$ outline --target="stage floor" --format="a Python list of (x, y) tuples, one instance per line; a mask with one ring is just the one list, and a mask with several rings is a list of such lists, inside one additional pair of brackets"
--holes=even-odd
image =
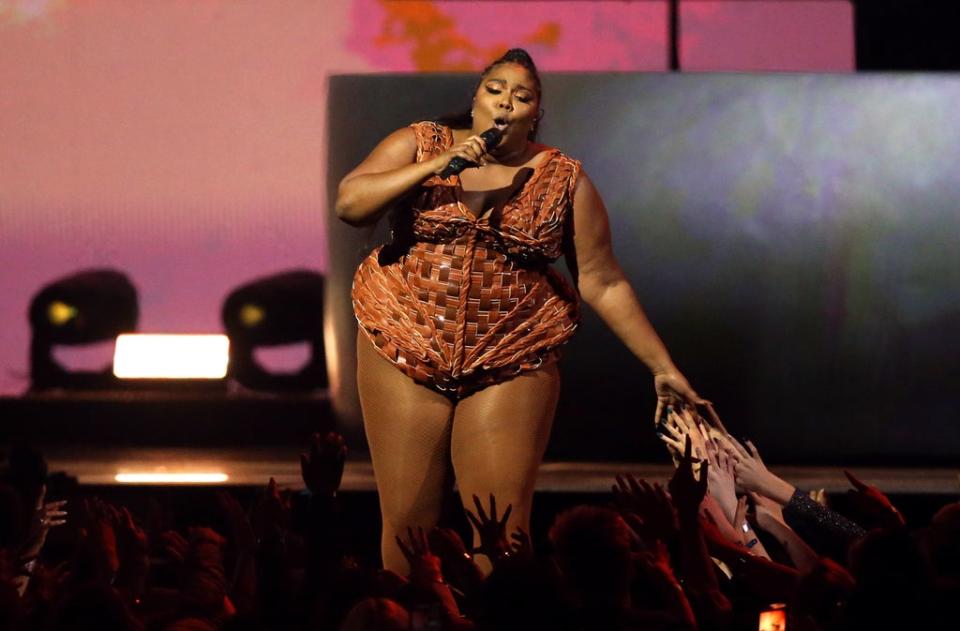
[[(118, 486), (117, 475), (123, 473), (222, 473), (228, 477), (223, 484), (249, 487), (263, 485), (273, 476), (284, 488), (300, 489), (299, 452), (313, 431), (323, 432), (336, 427), (330, 401), (325, 391), (308, 395), (268, 395), (253, 393), (56, 392), (22, 397), (0, 397), (0, 450), (13, 444), (33, 445), (45, 456), (51, 472), (64, 471), (85, 486)], [(673, 468), (665, 461), (653, 462), (546, 461), (540, 468), (536, 490), (549, 493), (607, 493), (617, 473), (629, 472), (648, 480), (665, 482)], [(957, 469), (945, 467), (851, 466), (858, 477), (890, 494), (910, 495), (955, 494), (959, 491)], [(770, 468), (799, 488), (836, 491), (850, 488), (841, 466), (771, 466)], [(355, 450), (348, 458), (342, 489), (346, 491), (371, 492), (376, 488), (369, 455)]]
[[(229, 476), (223, 484), (238, 486), (263, 486), (272, 476), (283, 488), (302, 489), (297, 449), (281, 447), (187, 448), (95, 447), (77, 446), (47, 446), (43, 451), (51, 472), (62, 471), (74, 477), (84, 486), (108, 486), (122, 484), (115, 479), (118, 473), (222, 473)], [(651, 481), (666, 482), (673, 469), (669, 463), (545, 462), (540, 468), (536, 489), (540, 492), (581, 493), (607, 493), (617, 473), (628, 472)], [(858, 477), (890, 494), (954, 494), (960, 491), (957, 470), (946, 468), (899, 468), (859, 467), (854, 470)], [(799, 488), (840, 491), (851, 488), (840, 467), (804, 466), (772, 467), (773, 471)], [(348, 458), (342, 486), (342, 491), (374, 491), (375, 483), (372, 465), (363, 453)]]

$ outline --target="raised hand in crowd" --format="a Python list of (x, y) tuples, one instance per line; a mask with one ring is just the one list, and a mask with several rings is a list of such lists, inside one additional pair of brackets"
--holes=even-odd
[(905, 521), (902, 515), (886, 495), (875, 486), (864, 483), (849, 471), (844, 470), (845, 475), (854, 488), (848, 491), (846, 496), (850, 509), (854, 512), (853, 519), (859, 524), (867, 528), (897, 528), (905, 525)]
[(322, 436), (318, 433), (312, 434), (309, 453), (300, 455), (301, 473), (305, 485), (310, 493), (305, 526), (303, 531), (306, 550), (307, 592), (316, 595), (329, 591), (330, 586), (338, 583), (343, 570), (349, 536), (343, 520), (337, 494), (343, 476), (347, 447), (342, 436), (334, 432), (329, 432)]
[(682, 453), (684, 437), (689, 434), (693, 442), (693, 455), (698, 458), (705, 458), (705, 442), (714, 441), (720, 446), (726, 448), (730, 446), (727, 432), (711, 403), (704, 405), (708, 413), (707, 419), (699, 414), (696, 408), (690, 406), (670, 407), (667, 411), (666, 421), (658, 426), (658, 435), (665, 444), (676, 462)]
[(658, 435), (668, 448), (676, 463), (683, 454), (685, 437), (689, 436), (692, 442), (692, 454), (699, 459), (704, 457), (704, 441), (708, 437), (705, 431), (701, 426), (694, 411), (685, 407), (676, 408), (672, 406), (667, 409), (666, 422), (661, 424), (658, 428)]
[(237, 500), (229, 491), (221, 490), (214, 495), (226, 526), (226, 538), (234, 551), (231, 575), (232, 579), (226, 587), (239, 612), (245, 614), (250, 613), (256, 602), (258, 596), (257, 583), (257, 566), (258, 538), (250, 519)]
[(90, 579), (111, 584), (115, 579), (120, 566), (114, 522), (108, 504), (97, 498), (85, 499), (80, 505), (80, 541), (77, 568), (80, 580)]
[(692, 453), (692, 440), (689, 433), (685, 438), (683, 455), (668, 485), (671, 498), (681, 520), (685, 518), (692, 518), (696, 520), (702, 502), (707, 490), (709, 471), (709, 462), (701, 462), (701, 473), (699, 480), (694, 473), (694, 466), (695, 462)]
[[(709, 492), (705, 497), (701, 505), (701, 525), (704, 529), (708, 542), (714, 534), (722, 540), (732, 544), (738, 544), (743, 542), (742, 532), (737, 532), (731, 519), (727, 517), (723, 510)], [(709, 526), (715, 533), (706, 531)]]
[(709, 472), (709, 462), (702, 463), (700, 480), (693, 473), (692, 438), (688, 434), (685, 438), (683, 454), (668, 485), (670, 495), (678, 514), (681, 572), (686, 579), (687, 593), (699, 621), (703, 626), (721, 628), (728, 624), (732, 610), (730, 602), (721, 592), (707, 548), (699, 516), (701, 504), (706, 496)]
[(214, 493), (215, 501), (223, 519), (225, 530), (224, 534), (229, 544), (233, 546), (238, 553), (255, 553), (257, 546), (257, 535), (254, 529), (250, 518), (233, 494), (226, 490), (220, 490)]
[(529, 534), (522, 528), (518, 526), (515, 532), (511, 533), (510, 552), (512, 558), (524, 560), (531, 560), (534, 556), (534, 552), (531, 540)]
[(469, 599), (476, 597), (484, 579), (483, 571), (476, 564), (459, 534), (451, 528), (433, 528), (428, 534), (428, 542), (431, 550), (440, 558), (443, 575), (451, 585), (458, 589)]
[(410, 569), (408, 578), (413, 585), (424, 588), (430, 588), (433, 583), (443, 582), (442, 565), (441, 559), (431, 551), (429, 542), (422, 528), (415, 529), (407, 528), (407, 542), (397, 535), (396, 542), (408, 562)]
[[(292, 520), (292, 501), (289, 493), (281, 491), (275, 479), (271, 477), (266, 487), (255, 502), (249, 522), (256, 537), (261, 540), (267, 538), (283, 537), (289, 528)], [(238, 521), (235, 525), (236, 528), (245, 528), (242, 518), (243, 514), (242, 509), (236, 516)]]
[(651, 484), (644, 480), (639, 480), (629, 473), (616, 476), (616, 483), (612, 488), (614, 504), (625, 519), (632, 515), (636, 517), (636, 521), (628, 521), (647, 547), (651, 547), (656, 541), (671, 543), (675, 541), (679, 527), (676, 511), (666, 492), (659, 483)]
[(331, 431), (321, 437), (320, 433), (314, 433), (311, 437), (310, 453), (300, 455), (301, 472), (303, 480), (308, 490), (314, 495), (327, 496), (333, 496), (339, 488), (342, 480), (347, 452), (347, 448), (344, 438), (340, 434)]
[(746, 492), (755, 492), (771, 499), (783, 506), (788, 503), (796, 491), (795, 487), (769, 471), (752, 442), (746, 440), (746, 447), (734, 439), (730, 438), (735, 450), (730, 452), (736, 461), (734, 467), (738, 486)]
[(42, 485), (34, 506), (26, 539), (20, 549), (20, 558), (34, 558), (39, 554), (44, 545), (50, 529), (59, 526), (66, 524), (67, 513), (65, 509), (66, 500), (50, 502), (45, 501), (47, 486)]
[(736, 525), (737, 498), (735, 476), (735, 461), (726, 451), (722, 450), (714, 439), (710, 438), (703, 442), (706, 460), (709, 464), (708, 471), (708, 493), (716, 502), (722, 510), (724, 515), (731, 524)]
[(494, 565), (510, 557), (511, 548), (506, 531), (506, 524), (512, 511), (512, 505), (508, 505), (502, 517), (498, 518), (498, 514), (495, 496), (491, 493), (489, 497), (489, 516), (484, 508), (478, 496), (473, 496), (476, 513), (466, 508), (465, 509), (466, 516), (474, 528), (477, 536), (478, 544), (474, 547), (473, 552), (485, 555)]
[[(656, 600), (670, 618), (669, 628), (696, 629), (697, 625), (693, 610), (681, 584), (675, 574), (667, 544), (662, 541), (658, 541), (650, 548), (633, 553), (634, 583), (636, 588), (643, 588), (642, 599), (647, 601)], [(641, 614), (652, 618), (655, 612), (647, 610)], [(652, 619), (650, 626), (662, 626)], [(631, 519), (626, 519), (632, 528)], [(665, 622), (661, 615), (659, 622)]]
[(810, 571), (820, 563), (820, 557), (787, 523), (783, 515), (783, 507), (775, 501), (755, 493), (751, 493), (750, 496), (755, 508), (757, 526), (775, 538), (785, 550), (794, 566), (802, 573)]
[(183, 617), (206, 617), (219, 621), (234, 614), (236, 610), (228, 595), (223, 559), (224, 550), (227, 543), (225, 538), (212, 529), (204, 527), (190, 527), (188, 531), (188, 545), (180, 574), (181, 613)]
[(167, 559), (177, 566), (181, 566), (185, 562), (189, 549), (189, 543), (183, 535), (174, 530), (168, 530), (161, 533), (160, 537), (161, 547)]
[(733, 525), (734, 529), (740, 537), (740, 543), (753, 555), (769, 560), (770, 556), (761, 542), (747, 518), (748, 498), (745, 494), (739, 498), (736, 509)]
[(432, 553), (428, 539), (422, 528), (415, 529), (407, 528), (407, 542), (397, 536), (396, 541), (408, 563), (410, 568), (409, 579), (417, 605), (428, 604), (431, 600), (439, 603), (446, 619), (452, 621), (461, 619), (458, 606), (449, 587), (443, 579), (441, 558)]
[(863, 529), (852, 521), (812, 500), (807, 494), (799, 493), (794, 486), (769, 471), (752, 442), (746, 440), (746, 446), (731, 438), (735, 451), (734, 456), (737, 461), (735, 467), (737, 484), (745, 491), (757, 493), (774, 501), (783, 507), (785, 520), (794, 531), (818, 553), (842, 560), (851, 542), (863, 534)]
[(149, 538), (126, 507), (118, 508), (109, 504), (103, 506), (109, 515), (115, 538), (119, 564), (114, 586), (121, 590), (129, 602), (134, 602), (144, 593), (150, 566), (149, 554), (150, 548)]

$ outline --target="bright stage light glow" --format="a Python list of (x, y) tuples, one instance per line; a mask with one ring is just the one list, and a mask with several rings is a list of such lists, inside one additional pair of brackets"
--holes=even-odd
[(220, 472), (198, 472), (182, 473), (160, 472), (129, 472), (116, 474), (115, 481), (122, 484), (213, 484), (226, 482), (229, 478), (227, 474)]
[(226, 376), (229, 356), (229, 340), (226, 335), (214, 334), (122, 334), (117, 337), (114, 359), (114, 375), (119, 378), (132, 379), (221, 379)]

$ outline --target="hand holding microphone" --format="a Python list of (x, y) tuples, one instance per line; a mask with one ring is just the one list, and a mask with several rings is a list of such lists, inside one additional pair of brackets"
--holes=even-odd
[(444, 179), (461, 172), (468, 167), (478, 165), (482, 156), (497, 146), (503, 135), (500, 129), (493, 127), (483, 132), (478, 136), (472, 136), (462, 143), (453, 147), (442, 155), (453, 154), (446, 166), (440, 171), (439, 176)]

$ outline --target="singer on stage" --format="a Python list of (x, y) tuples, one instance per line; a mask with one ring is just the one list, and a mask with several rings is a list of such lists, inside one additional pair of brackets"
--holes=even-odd
[[(391, 242), (373, 251), (361, 264), (354, 277), (353, 304), (360, 327), (357, 344), (359, 393), (378, 489), (383, 521), (382, 554), (385, 568), (404, 573), (408, 565), (394, 539), (409, 527), (429, 529), (438, 520), (448, 465), (451, 460), (464, 505), (473, 507), (472, 496), (495, 496), (501, 511), (512, 504), (507, 530), (528, 529), (535, 478), (549, 436), (560, 386), (557, 364), (561, 348), (578, 327), (580, 298), (592, 307), (653, 374), (659, 408), (668, 402), (700, 402), (657, 335), (612, 253), (607, 214), (599, 194), (577, 161), (536, 141), (537, 126), (543, 114), (540, 78), (527, 52), (514, 48), (483, 70), (468, 114), (437, 121), (420, 122), (391, 133), (340, 183), (335, 212), (353, 226), (373, 222), (390, 209), (393, 230)], [(550, 265), (563, 254), (576, 281), (575, 290)], [(633, 387), (634, 375), (623, 375), (623, 387)]]

